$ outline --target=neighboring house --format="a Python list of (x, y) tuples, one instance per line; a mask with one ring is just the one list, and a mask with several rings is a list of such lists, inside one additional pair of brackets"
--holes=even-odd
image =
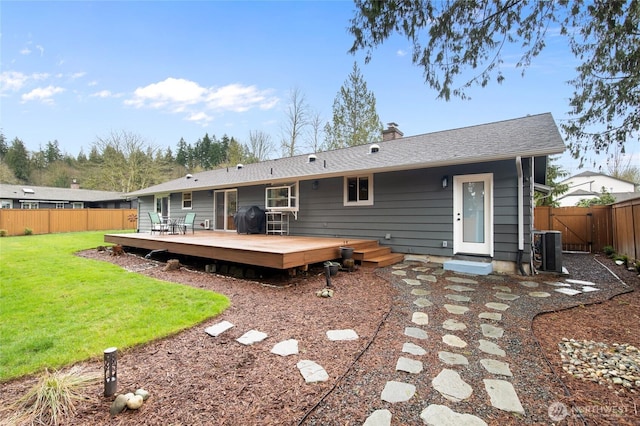
[(202, 172), (126, 194), (139, 199), (138, 216), (140, 232), (150, 232), (149, 210), (168, 217), (184, 216), (188, 212), (197, 213), (196, 229), (234, 231), (233, 214), (241, 207), (258, 206), (267, 211), (268, 231), (282, 232), (282, 225), (288, 222), (288, 234), (309, 236), (374, 239), (396, 252), (447, 257), (464, 254), (502, 262), (528, 263), (530, 257), (534, 188), (545, 184), (547, 156), (562, 153), (566, 148), (550, 113), (403, 138), (395, 127), (385, 130), (383, 142)]
[(574, 206), (582, 200), (601, 197), (603, 188), (615, 198), (616, 202), (624, 201), (638, 196), (637, 190), (637, 185), (632, 182), (616, 178), (598, 172), (585, 171), (564, 180), (558, 183), (568, 185), (568, 191), (557, 199), (559, 206), (564, 207)]
[(46, 187), (23, 185), (0, 184), (0, 208), (7, 209), (71, 209), (94, 208), (106, 208), (125, 209), (136, 208), (138, 202), (125, 199), (124, 194), (116, 192), (80, 189), (78, 184), (74, 181), (70, 188)]

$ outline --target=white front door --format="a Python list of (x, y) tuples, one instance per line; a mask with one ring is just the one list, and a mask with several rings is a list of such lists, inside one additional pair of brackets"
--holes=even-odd
[(461, 253), (493, 256), (493, 173), (454, 176), (454, 226), (453, 230), (454, 238), (454, 254)]

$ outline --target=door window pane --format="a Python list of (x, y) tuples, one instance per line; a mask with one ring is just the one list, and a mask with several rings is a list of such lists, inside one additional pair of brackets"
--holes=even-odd
[(485, 243), (484, 226), (484, 181), (466, 182), (462, 184), (463, 198), (463, 241), (473, 243)]

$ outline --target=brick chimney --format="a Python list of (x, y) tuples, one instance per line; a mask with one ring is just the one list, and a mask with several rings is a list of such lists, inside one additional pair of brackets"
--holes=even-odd
[(391, 122), (392, 123), (388, 123), (388, 128), (384, 130), (383, 131), (383, 141), (386, 141), (398, 139), (403, 137), (403, 133), (397, 128), (398, 124)]
[(70, 188), (73, 189), (80, 189), (80, 186), (76, 179), (74, 178), (71, 183)]

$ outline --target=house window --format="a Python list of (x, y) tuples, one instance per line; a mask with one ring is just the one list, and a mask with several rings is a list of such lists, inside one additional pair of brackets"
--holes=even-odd
[(359, 205), (373, 205), (373, 175), (356, 176), (349, 176), (344, 178), (344, 206)]
[(265, 195), (266, 198), (265, 203), (267, 210), (294, 211), (298, 211), (297, 188), (297, 183), (292, 184), (266, 188)]
[(11, 209), (12, 207), (12, 201), (10, 200), (0, 200), (0, 208), (3, 209)]
[(64, 209), (64, 204), (66, 203), (60, 202), (56, 202), (56, 209)]
[(84, 207), (84, 203), (82, 202), (73, 202), (72, 204), (72, 208), (75, 209), (83, 209)]
[(186, 192), (182, 193), (182, 208), (185, 209), (191, 209), (192, 207), (192, 193), (190, 192)]
[(25, 201), (21, 202), (21, 209), (38, 209), (39, 207), (39, 203), (37, 202), (28, 202)]

